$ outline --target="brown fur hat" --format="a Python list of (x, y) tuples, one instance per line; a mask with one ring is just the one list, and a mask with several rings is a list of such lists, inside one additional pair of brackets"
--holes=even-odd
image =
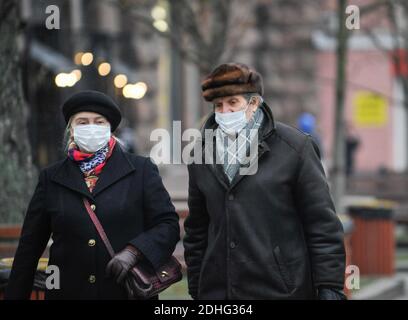
[(226, 64), (222, 64), (213, 70), (211, 74), (204, 79), (201, 85), (204, 99), (207, 101), (211, 101), (219, 97), (250, 93), (257, 93), (262, 96), (263, 94), (263, 85), (262, 76), (257, 72), (244, 64), (238, 63), (228, 63)]

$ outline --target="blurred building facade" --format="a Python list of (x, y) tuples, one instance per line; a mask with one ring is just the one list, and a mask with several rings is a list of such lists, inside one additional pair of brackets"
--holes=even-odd
[[(203, 75), (196, 64), (182, 56), (170, 41), (152, 30), (143, 20), (143, 16), (151, 17), (153, 8), (159, 6), (164, 19), (177, 19), (178, 12), (172, 11), (172, 1), (136, 1), (132, 11), (122, 6), (120, 1), (72, 0), (40, 1), (22, 0), (21, 10), (24, 21), (25, 89), (31, 111), (30, 134), (36, 165), (44, 166), (60, 157), (64, 123), (59, 109), (62, 102), (69, 94), (81, 89), (97, 89), (112, 95), (120, 104), (125, 117), (126, 133), (133, 132), (138, 151), (147, 155), (153, 143), (149, 138), (152, 130), (159, 127), (171, 130), (172, 120), (182, 121), (182, 129), (199, 126), (206, 114), (211, 111), (211, 105), (202, 101), (200, 83)], [(335, 82), (335, 49), (336, 1), (322, 1), (264, 0), (252, 1), (234, 0), (232, 4), (230, 29), (244, 26), (235, 44), (227, 43), (232, 54), (219, 57), (219, 63), (234, 60), (252, 65), (264, 75), (265, 99), (271, 106), (277, 119), (296, 126), (298, 114), (309, 111), (318, 118), (318, 133), (322, 136), (326, 162), (330, 168), (333, 141)], [(348, 60), (346, 112), (346, 121), (353, 127), (360, 140), (360, 145), (356, 153), (356, 170), (361, 171), (377, 171), (382, 168), (398, 171), (404, 170), (407, 164), (406, 153), (404, 110), (399, 97), (401, 93), (393, 75), (391, 58), (379, 50), (361, 30), (351, 32)], [(139, 99), (125, 98), (122, 89), (114, 85), (115, 75), (126, 75), (129, 84), (143, 83), (145, 93), (135, 92)], [(380, 9), (367, 19), (369, 26), (383, 38), (386, 44), (388, 28), (384, 14)], [(46, 7), (50, 5), (56, 5), (60, 8), (61, 26), (60, 30), (49, 30), (45, 28)], [(81, 70), (81, 78), (73, 87), (58, 87), (55, 82), (56, 75)], [(111, 69), (108, 75), (102, 77), (97, 70), (103, 62), (109, 62)], [(86, 66), (81, 63), (81, 53), (92, 53), (93, 62)], [(373, 103), (378, 111), (377, 116), (366, 115)], [(371, 1), (360, 0), (355, 3), (363, 6)], [(212, 26), (203, 24), (204, 31)]]
[[(402, 89), (396, 78), (393, 55), (395, 45), (389, 20), (389, 15), (385, 6), (381, 6), (371, 12), (360, 16), (360, 30), (351, 30), (348, 42), (346, 99), (345, 122), (359, 139), (360, 143), (356, 155), (356, 170), (360, 172), (372, 172), (387, 171), (399, 173), (407, 171), (407, 133), (406, 112), (403, 105), (404, 99)], [(324, 32), (316, 30), (313, 36), (313, 42), (318, 51), (318, 63), (316, 72), (317, 82), (319, 87), (318, 96), (321, 109), (319, 114), (324, 146), (330, 156), (332, 150), (334, 115), (334, 105), (336, 70), (336, 41), (334, 32), (335, 27), (330, 28)], [(335, 1), (327, 1), (326, 6), (329, 25), (336, 25)], [(369, 0), (359, 0), (352, 3), (362, 8), (373, 3)], [(407, 17), (402, 15), (400, 18), (406, 21)]]
[[(164, 79), (169, 72), (166, 68), (169, 66), (166, 44), (141, 25), (135, 26), (135, 21), (117, 4), (110, 5), (108, 1), (90, 1), (76, 0), (42, 1), (22, 0), (21, 11), (25, 28), (23, 36), (24, 85), (31, 116), (29, 123), (31, 140), (36, 164), (41, 167), (62, 157), (64, 124), (60, 109), (62, 102), (71, 94), (79, 90), (88, 89), (100, 90), (112, 96), (120, 105), (125, 119), (124, 124), (134, 132), (134, 140), (141, 144), (140, 148), (145, 151), (149, 146), (142, 143), (149, 140), (150, 130), (157, 125), (158, 113), (166, 113), (160, 106), (168, 107), (166, 103), (160, 103), (161, 99), (159, 73)], [(46, 13), (46, 8), (51, 5), (58, 6), (60, 15), (60, 30), (50, 30), (45, 27), (45, 20), (51, 15)], [(79, 70), (80, 77), (75, 84), (64, 87), (64, 78), (58, 86), (57, 76)], [(140, 86), (129, 91), (128, 95), (135, 95), (127, 99), (123, 93), (123, 83), (116, 85), (115, 79), (117, 75), (126, 76), (127, 84)], [(86, 57), (82, 58), (86, 52)]]

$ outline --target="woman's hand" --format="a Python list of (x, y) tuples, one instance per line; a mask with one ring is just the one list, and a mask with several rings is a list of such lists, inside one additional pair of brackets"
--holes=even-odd
[(125, 278), (129, 270), (135, 266), (139, 260), (140, 254), (138, 250), (134, 246), (128, 245), (127, 247), (118, 253), (111, 259), (107, 265), (106, 270), (106, 275), (114, 278), (118, 284), (121, 284)]

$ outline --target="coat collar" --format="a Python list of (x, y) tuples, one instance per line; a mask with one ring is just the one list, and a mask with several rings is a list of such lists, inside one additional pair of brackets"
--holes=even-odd
[(67, 157), (52, 177), (51, 180), (83, 195), (92, 200), (101, 192), (117, 181), (135, 170), (135, 168), (129, 160), (126, 155), (118, 144), (116, 144), (111, 156), (106, 163), (101, 173), (92, 194), (89, 190), (86, 184), (82, 173), (77, 164), (69, 158)]
[[(218, 126), (215, 121), (215, 113), (213, 112), (208, 116), (203, 125), (201, 131), (202, 140), (203, 162), (208, 169), (213, 173), (216, 178), (225, 189), (231, 189), (239, 183), (245, 176), (237, 173), (233, 180), (229, 183), (228, 179), (225, 173), (221, 164), (206, 164), (204, 156), (205, 152), (205, 129), (214, 129)], [(265, 152), (271, 151), (269, 147), (265, 140), (276, 131), (276, 125), (272, 111), (270, 107), (269, 107), (264, 101), (260, 107), (264, 112), (265, 115), (264, 122), (260, 129), (261, 131), (258, 147), (258, 151), (257, 162)]]

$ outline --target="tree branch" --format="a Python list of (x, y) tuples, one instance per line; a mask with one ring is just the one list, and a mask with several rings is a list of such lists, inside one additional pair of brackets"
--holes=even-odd
[[(181, 36), (175, 32), (170, 27), (169, 30), (170, 31), (162, 32), (155, 28), (153, 24), (154, 20), (148, 16), (143, 14), (139, 10), (135, 8), (131, 5), (121, 3), (122, 8), (126, 9), (125, 14), (132, 16), (137, 21), (142, 23), (148, 27), (154, 33), (165, 39), (169, 40), (176, 48), (179, 52), (182, 57), (192, 62), (197, 65), (200, 69), (204, 67), (199, 55), (195, 52), (191, 50), (185, 49), (181, 42)], [(102, 0), (107, 3), (114, 6), (118, 6), (120, 4), (114, 0)]]
[(360, 13), (360, 17), (364, 15), (372, 12), (383, 6), (390, 5), (392, 1), (393, 0), (378, 0), (377, 2), (371, 3), (364, 6), (360, 6), (359, 8)]

